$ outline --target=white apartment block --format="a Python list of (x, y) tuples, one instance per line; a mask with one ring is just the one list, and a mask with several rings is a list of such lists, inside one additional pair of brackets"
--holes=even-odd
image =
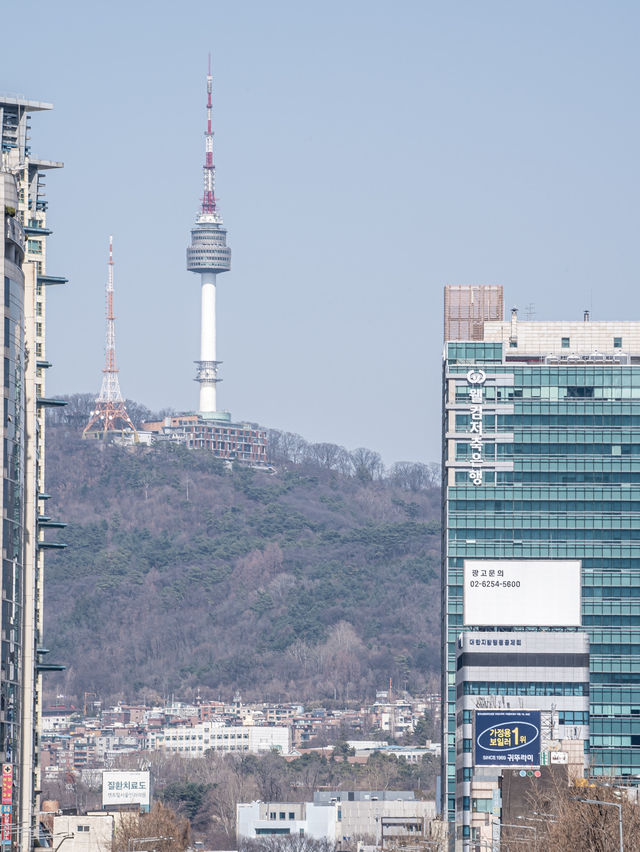
[(71, 724), (70, 720), (73, 713), (72, 711), (63, 711), (57, 712), (47, 711), (43, 711), (41, 725), (41, 730), (43, 734), (59, 732), (67, 730)]
[(201, 757), (209, 750), (229, 752), (262, 753), (275, 750), (283, 754), (290, 754), (290, 729), (285, 727), (251, 726), (252, 725), (230, 726), (209, 722), (204, 722), (192, 726), (184, 725), (170, 726), (149, 734), (149, 749), (160, 749), (187, 757)]
[(122, 735), (99, 735), (95, 737), (96, 755), (101, 761), (105, 761), (117, 754), (133, 752), (139, 749), (139, 742), (138, 737), (131, 735), (127, 735), (123, 733)]

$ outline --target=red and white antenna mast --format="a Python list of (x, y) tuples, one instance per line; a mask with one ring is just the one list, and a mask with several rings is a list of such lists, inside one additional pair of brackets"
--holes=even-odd
[(127, 412), (119, 385), (118, 370), (116, 365), (115, 342), (115, 319), (113, 305), (114, 288), (113, 277), (113, 237), (109, 236), (109, 251), (108, 274), (106, 289), (106, 323), (105, 364), (101, 389), (96, 401), (96, 406), (83, 432), (83, 437), (104, 437), (126, 433), (133, 433), (137, 441), (137, 432)]
[(214, 135), (212, 127), (212, 89), (211, 54), (209, 54), (208, 61), (207, 90), (207, 128), (205, 132), (205, 161), (203, 172), (204, 189), (202, 203), (202, 213), (214, 214), (216, 210), (215, 187), (215, 166), (213, 160), (213, 137)]

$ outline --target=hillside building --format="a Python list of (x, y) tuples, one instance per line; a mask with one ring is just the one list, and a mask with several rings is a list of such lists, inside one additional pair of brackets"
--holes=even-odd
[(211, 451), (215, 457), (227, 461), (237, 461), (256, 466), (267, 465), (267, 443), (266, 432), (252, 425), (235, 423), (213, 419), (204, 419), (198, 414), (190, 414), (186, 413), (167, 417), (162, 420), (143, 423), (143, 429), (159, 440), (166, 440), (184, 445), (190, 449), (205, 449)]
[(37, 809), (36, 798), (40, 778), (37, 734), (41, 711), (41, 673), (48, 668), (58, 668), (42, 662), (44, 549), (60, 546), (44, 540), (45, 528), (65, 526), (48, 519), (45, 508), (44, 467), (44, 408), (57, 403), (45, 397), (46, 354), (45, 346), (47, 286), (65, 281), (48, 275), (46, 267), (47, 209), (44, 188), (45, 171), (61, 167), (61, 163), (37, 159), (30, 151), (30, 114), (52, 108), (49, 104), (4, 96), (0, 100), (0, 207), (3, 219), (3, 238), (0, 242), (0, 264), (3, 282), (4, 350), (4, 411), (0, 449), (3, 459), (2, 593), (0, 671), (0, 757), (3, 779), (3, 813), (0, 831), (3, 848), (30, 850), (36, 834)]
[[(442, 595), (443, 753), (442, 776), (445, 814), (454, 823), (456, 814), (456, 753), (461, 746), (456, 721), (456, 650), (460, 634), (470, 632), (500, 641), (515, 633), (537, 631), (587, 633), (590, 644), (589, 684), (583, 679), (584, 699), (588, 691), (589, 769), (592, 776), (609, 776), (634, 784), (640, 774), (640, 596), (640, 502), (637, 498), (640, 466), (640, 321), (593, 322), (586, 311), (582, 321), (520, 321), (517, 310), (503, 320), (501, 291), (472, 287), (465, 295), (458, 286), (454, 294), (447, 287), (443, 371), (443, 547)], [(560, 681), (552, 667), (534, 677), (535, 689), (550, 690)], [(488, 680), (491, 697), (510, 695), (507, 680)], [(475, 322), (461, 322), (461, 305)], [(478, 303), (490, 308), (474, 315)], [(451, 314), (454, 295), (458, 317)]]

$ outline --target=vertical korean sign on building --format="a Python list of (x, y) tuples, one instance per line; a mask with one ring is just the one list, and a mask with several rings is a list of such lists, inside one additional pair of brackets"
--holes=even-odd
[(0, 833), (0, 838), (2, 846), (11, 845), (13, 791), (13, 765), (6, 763), (2, 765), (2, 817)]
[(483, 387), (487, 377), (483, 370), (474, 368), (467, 372), (466, 377), (469, 387), (469, 393), (471, 404), (470, 413), (471, 419), (469, 432), (471, 436), (470, 444), (471, 454), (471, 469), (468, 474), (470, 479), (476, 487), (483, 483), (483, 473), (482, 469), (483, 459), (482, 445), (483, 439), (483, 404), (484, 400)]

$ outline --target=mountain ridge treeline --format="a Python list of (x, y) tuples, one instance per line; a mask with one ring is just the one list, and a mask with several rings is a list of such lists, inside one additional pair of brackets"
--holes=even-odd
[(50, 511), (70, 525), (56, 537), (70, 545), (65, 551), (47, 555), (45, 587), (45, 634), (55, 660), (67, 664), (66, 674), (47, 677), (47, 688), (80, 700), (84, 692), (94, 692), (106, 700), (153, 700), (171, 695), (225, 697), (239, 689), (246, 698), (361, 701), (389, 682), (416, 692), (435, 685), (439, 664), (439, 492), (436, 467), (403, 463), (385, 472), (377, 453), (361, 448), (352, 454), (332, 444), (310, 444), (291, 434), (269, 430), (269, 454), (276, 473), (236, 467), (232, 471), (208, 453), (166, 443), (129, 448), (81, 438), (77, 404), (66, 415), (52, 418), (47, 433), (47, 490), (52, 496)]

